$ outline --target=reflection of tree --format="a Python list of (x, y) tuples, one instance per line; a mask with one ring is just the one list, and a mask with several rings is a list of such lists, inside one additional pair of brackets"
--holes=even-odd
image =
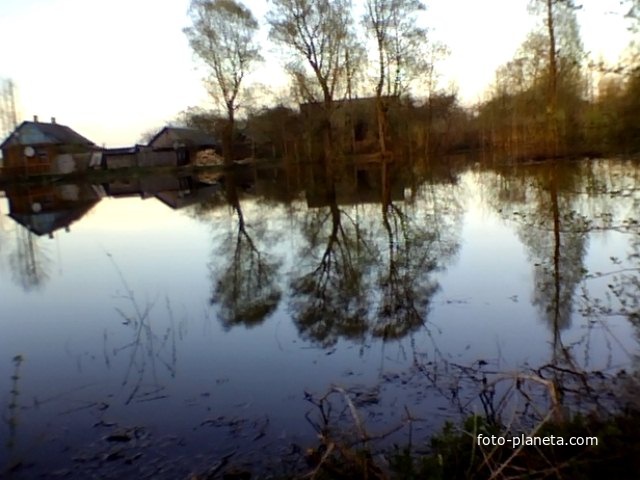
[[(561, 331), (569, 327), (573, 313), (577, 286), (586, 276), (584, 261), (590, 232), (622, 228), (626, 233), (633, 224), (633, 220), (616, 227), (612, 225), (612, 213), (620, 202), (620, 186), (606, 185), (619, 174), (609, 164), (605, 167), (610, 177), (607, 181), (593, 164), (570, 165), (554, 164), (543, 166), (532, 175), (526, 175), (521, 186), (525, 185), (519, 206), (523, 211), (511, 212), (520, 222), (520, 237), (528, 248), (535, 265), (533, 303), (537, 306), (552, 328), (552, 359), (536, 372), (539, 376), (552, 384), (558, 395), (556, 401), (566, 407), (589, 405), (599, 408), (605, 403), (596, 392), (609, 391), (611, 385), (600, 372), (593, 373), (586, 370), (590, 362), (593, 325), (597, 323), (601, 328), (606, 348), (617, 345), (621, 352), (628, 353), (624, 345), (602, 320), (605, 310), (582, 311), (588, 318), (584, 335), (568, 344)], [(633, 269), (626, 265), (615, 268), (621, 276), (609, 285), (609, 291), (621, 301), (621, 305), (632, 305), (637, 293), (638, 283), (629, 282)], [(584, 362), (578, 359), (575, 352), (578, 347), (584, 350)], [(624, 313), (632, 318), (633, 306)], [(589, 297), (583, 288), (582, 301)], [(633, 253), (629, 257), (628, 262), (632, 263)]]
[(584, 257), (586, 252), (588, 235), (588, 220), (578, 212), (579, 206), (577, 202), (582, 171), (574, 166), (566, 166), (554, 163), (534, 171), (516, 181), (512, 179), (501, 185), (503, 192), (498, 198), (509, 203), (500, 203), (500, 209), (506, 216), (511, 211), (511, 217), (519, 222), (519, 236), (527, 248), (534, 266), (534, 281), (533, 302), (555, 332), (566, 328), (570, 325), (575, 291), (584, 274)]
[[(541, 191), (538, 230), (538, 236), (533, 228), (523, 232), (522, 238), (527, 239), (527, 233), (532, 234), (529, 245), (533, 254), (539, 261), (534, 277), (534, 304), (547, 315), (554, 330), (566, 328), (570, 325), (575, 290), (584, 273), (583, 261), (587, 244), (586, 220), (573, 209), (572, 200), (559, 192), (562, 180), (561, 173), (558, 168), (554, 168), (546, 176), (546, 192)], [(544, 211), (548, 212), (545, 219)]]
[[(400, 338), (424, 323), (431, 299), (439, 288), (437, 281), (432, 278), (433, 273), (442, 268), (445, 262), (450, 259), (457, 249), (457, 243), (451, 235), (452, 231), (441, 221), (447, 212), (440, 208), (438, 203), (429, 202), (427, 198), (422, 199), (431, 206), (430, 210), (424, 212), (427, 218), (418, 219), (416, 215), (409, 215), (391, 201), (391, 188), (388, 167), (383, 165), (382, 223), (387, 239), (387, 254), (382, 255), (379, 276), (380, 299), (377, 322), (373, 334), (388, 339)], [(436, 195), (445, 195), (445, 191), (441, 188)], [(427, 185), (427, 191), (431, 191), (434, 185)], [(455, 205), (455, 200), (451, 198), (450, 206)]]
[[(327, 182), (321, 204), (327, 206), (308, 212), (303, 230), (307, 244), (299, 256), (313, 260), (312, 265), (292, 281), (292, 308), (298, 328), (307, 337), (327, 345), (335, 343), (339, 337), (362, 338), (367, 334), (387, 340), (401, 338), (424, 323), (431, 298), (439, 288), (432, 274), (441, 268), (456, 250), (457, 244), (451, 234), (453, 230), (447, 222), (450, 210), (438, 208), (440, 203), (425, 196), (412, 211), (393, 202), (404, 201), (404, 188), (401, 180), (391, 174), (391, 165), (383, 164), (373, 169), (381, 180), (368, 179), (369, 183), (376, 183), (376, 196), (381, 206), (381, 217), (365, 206), (348, 209), (338, 204), (338, 197), (345, 202), (353, 200), (353, 195), (337, 189), (345, 187), (335, 182)], [(429, 185), (424, 192), (437, 192), (434, 196), (446, 195), (445, 190)], [(371, 190), (361, 190), (358, 198), (372, 199)], [(446, 198), (445, 202), (455, 205), (454, 198)]]
[[(607, 271), (589, 273), (586, 277), (582, 298), (583, 304), (583, 313), (589, 316), (602, 317), (622, 316), (627, 318), (637, 330), (640, 339), (640, 223), (637, 219), (640, 208), (640, 199), (636, 199), (632, 208), (632, 217), (624, 219), (618, 225), (609, 224), (605, 228), (629, 235), (629, 245), (625, 259), (615, 256), (610, 256), (611, 266)], [(586, 283), (599, 281), (606, 284), (606, 292), (603, 298), (592, 294)]]
[[(335, 184), (331, 183), (327, 188), (328, 207), (309, 212), (304, 230), (308, 248), (301, 256), (313, 259), (316, 265), (309, 271), (292, 280), (292, 306), (295, 321), (303, 335), (327, 345), (334, 344), (339, 336), (354, 338), (362, 336), (367, 329), (368, 303), (366, 273), (374, 258), (357, 220), (337, 205)], [(326, 243), (321, 240), (326, 234)], [(316, 254), (320, 248), (321, 255)]]
[(9, 262), (15, 281), (26, 291), (36, 290), (42, 288), (49, 278), (49, 270), (51, 262), (49, 258), (38, 241), (39, 239), (31, 232), (25, 228), (16, 227), (16, 241), (15, 248), (9, 255)]
[(281, 291), (275, 283), (279, 266), (276, 262), (269, 260), (265, 254), (261, 252), (249, 232), (245, 220), (244, 213), (241, 206), (234, 176), (231, 172), (226, 179), (227, 199), (237, 216), (238, 220), (237, 234), (230, 233), (222, 248), (222, 257), (227, 261), (216, 281), (211, 300), (211, 304), (220, 304), (220, 318), (224, 326), (229, 328), (235, 325), (243, 324), (247, 326), (253, 326), (260, 323), (277, 308), (281, 295)]

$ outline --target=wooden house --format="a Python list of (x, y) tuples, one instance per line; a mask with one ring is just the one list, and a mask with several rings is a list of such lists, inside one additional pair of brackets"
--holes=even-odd
[(8, 137), (0, 146), (4, 161), (3, 172), (10, 175), (63, 174), (87, 169), (91, 163), (93, 157), (99, 153), (95, 144), (70, 128), (59, 124), (52, 118), (50, 123), (39, 122), (36, 116), (33, 121), (22, 122)]

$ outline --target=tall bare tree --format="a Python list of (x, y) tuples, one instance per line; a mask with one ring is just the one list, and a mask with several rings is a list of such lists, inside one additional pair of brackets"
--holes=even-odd
[(367, 0), (366, 5), (367, 11), (363, 20), (364, 23), (374, 40), (377, 48), (378, 77), (376, 85), (376, 108), (378, 128), (378, 134), (381, 152), (386, 153), (386, 138), (387, 122), (386, 109), (382, 97), (387, 76), (388, 65), (386, 61), (387, 57), (386, 53), (391, 22), (391, 8), (392, 0)]
[(353, 56), (348, 55), (354, 46), (354, 35), (350, 0), (270, 0), (270, 9), (267, 19), (271, 27), (271, 38), (277, 43), (294, 54), (294, 61), (288, 66), (297, 85), (306, 101), (320, 101), (323, 111), (322, 127), (325, 159), (328, 169), (332, 159), (331, 117), (334, 107), (334, 100), (345, 98), (350, 88), (353, 75)]
[(268, 21), (271, 26), (271, 37), (279, 44), (289, 49), (310, 68), (322, 93), (322, 100), (329, 110), (339, 88), (345, 86), (347, 57), (346, 52), (352, 32), (351, 5), (350, 0), (270, 0), (271, 8), (268, 14)]
[(253, 65), (261, 59), (255, 36), (258, 29), (258, 23), (249, 9), (235, 0), (191, 0), (189, 15), (193, 25), (185, 28), (184, 31), (194, 52), (211, 70), (211, 76), (208, 82), (213, 96), (225, 108), (228, 121), (223, 140), (224, 160), (229, 163), (234, 159), (232, 151), (235, 113), (238, 108), (238, 100), (243, 80)]
[(398, 96), (407, 93), (414, 79), (423, 73), (427, 63), (426, 53), (427, 41), (427, 29), (419, 26), (416, 20), (419, 12), (427, 10), (422, 0), (393, 0), (391, 11), (391, 25), (388, 49), (388, 61), (391, 68), (388, 71), (388, 94)]
[(560, 133), (558, 122), (558, 109), (560, 83), (563, 81), (562, 76), (566, 77), (569, 70), (575, 70), (581, 60), (582, 46), (575, 11), (583, 7), (575, 4), (574, 0), (532, 0), (532, 7), (534, 11), (543, 16), (548, 42), (547, 52), (548, 56), (548, 83), (547, 108), (551, 138), (553, 145), (554, 153), (557, 153)]
[(381, 151), (386, 152), (387, 120), (387, 106), (383, 96), (398, 96), (406, 91), (413, 75), (426, 70), (426, 30), (419, 27), (416, 22), (416, 14), (426, 9), (421, 0), (367, 0), (363, 23), (376, 45), (377, 80), (376, 87), (378, 133)]

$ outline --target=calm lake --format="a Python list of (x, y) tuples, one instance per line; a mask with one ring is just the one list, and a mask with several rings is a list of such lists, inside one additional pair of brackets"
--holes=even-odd
[[(336, 387), (352, 401), (371, 435), (391, 431), (410, 415), (421, 420), (412, 431), (413, 442), (423, 442), (445, 422), (485, 408), (478, 386), (483, 374), (562, 365), (610, 375), (634, 369), (638, 353), (638, 306), (640, 270), (640, 170), (636, 164), (619, 159), (509, 167), (457, 161), (446, 167), (371, 164), (346, 167), (331, 179), (320, 165), (287, 165), (258, 169), (247, 166), (224, 177), (156, 175), (101, 183), (13, 186), (0, 193), (0, 399), (0, 473), (7, 465), (16, 477), (117, 478), (124, 476), (180, 478), (227, 458), (264, 465), (296, 456), (316, 440), (317, 399)], [(406, 442), (408, 431), (400, 429), (388, 438), (389, 442)]]

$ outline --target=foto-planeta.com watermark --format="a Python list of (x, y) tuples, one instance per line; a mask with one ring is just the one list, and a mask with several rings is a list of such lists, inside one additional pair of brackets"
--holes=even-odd
[(531, 436), (523, 434), (516, 436), (508, 437), (500, 435), (489, 435), (478, 434), (476, 437), (476, 444), (479, 446), (503, 446), (508, 445), (513, 448), (517, 448), (523, 446), (598, 446), (598, 438), (594, 436), (582, 436), (565, 438), (565, 437), (553, 435), (543, 436)]

